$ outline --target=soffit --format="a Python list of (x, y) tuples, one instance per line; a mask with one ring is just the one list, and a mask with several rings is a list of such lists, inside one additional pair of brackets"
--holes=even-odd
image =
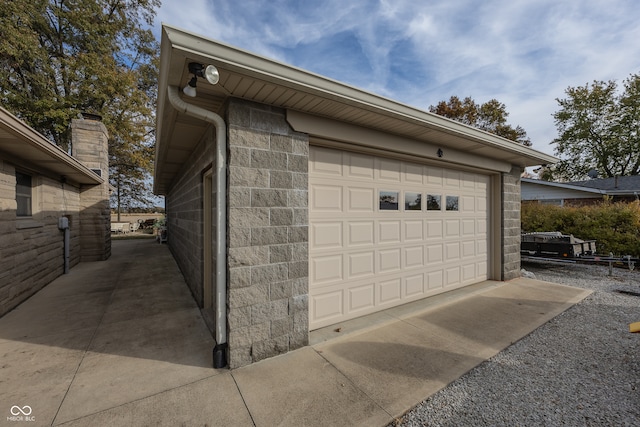
[(32, 165), (37, 169), (42, 169), (60, 177), (71, 183), (93, 185), (105, 182), (98, 175), (46, 139), (46, 138), (4, 109), (0, 106), (0, 151), (7, 156), (8, 160), (12, 160), (18, 164)]
[(327, 118), (415, 140), (461, 151), (523, 167), (556, 162), (554, 157), (465, 125), (355, 88), (294, 67), (288, 66), (169, 26), (163, 25), (157, 119), (156, 166), (154, 188), (157, 194), (165, 194), (185, 158), (175, 153), (190, 153), (201, 138), (209, 125), (177, 113), (167, 101), (166, 92), (169, 85), (184, 87), (189, 79), (188, 62), (197, 62), (215, 65), (221, 74), (218, 85), (210, 85), (203, 79), (198, 80), (196, 99), (183, 96), (185, 101), (221, 114), (227, 99), (238, 98)]

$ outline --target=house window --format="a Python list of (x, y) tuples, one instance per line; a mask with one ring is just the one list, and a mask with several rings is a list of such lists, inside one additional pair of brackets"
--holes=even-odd
[(458, 201), (458, 196), (446, 196), (446, 210), (449, 211), (457, 211), (459, 210)]
[(32, 176), (16, 171), (16, 191), (17, 213), (17, 217), (28, 217), (32, 216)]

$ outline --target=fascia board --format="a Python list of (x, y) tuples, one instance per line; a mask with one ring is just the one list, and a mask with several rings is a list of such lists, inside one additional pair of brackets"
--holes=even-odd
[[(16, 140), (28, 145), (32, 150), (36, 150), (52, 160), (65, 166), (65, 169), (69, 170), (69, 174), (80, 175), (82, 183), (100, 184), (104, 183), (104, 179), (100, 177), (76, 159), (70, 156), (39, 133), (5, 109), (0, 106), (0, 127), (13, 136)], [(24, 148), (20, 151), (24, 153)]]
[(349, 85), (318, 75), (302, 69), (280, 63), (264, 57), (164, 24), (163, 29), (173, 48), (223, 64), (230, 70), (234, 70), (292, 88), (306, 91), (326, 98), (414, 123), (441, 132), (454, 135), (521, 156), (530, 160), (531, 165), (556, 163), (558, 159), (552, 156), (503, 138), (449, 119), (405, 105), (393, 100), (361, 90)]

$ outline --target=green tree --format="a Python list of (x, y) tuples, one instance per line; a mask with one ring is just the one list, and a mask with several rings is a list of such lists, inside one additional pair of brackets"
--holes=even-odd
[(117, 180), (126, 181), (139, 190), (127, 194), (133, 199), (144, 203), (149, 190), (140, 191), (152, 168), (154, 119), (156, 95), (158, 44), (150, 29), (160, 0), (13, 0), (0, 2), (0, 103), (63, 149), (68, 150), (70, 141), (70, 121), (81, 113), (86, 112), (100, 115), (109, 132), (110, 182), (116, 187)]
[(531, 146), (532, 144), (524, 129), (519, 126), (513, 127), (507, 123), (507, 118), (509, 114), (506, 110), (506, 106), (495, 99), (490, 100), (482, 104), (477, 104), (472, 98), (468, 97), (461, 100), (456, 96), (452, 96), (448, 101), (440, 101), (437, 105), (428, 107), (430, 112), (452, 119), (494, 134), (527, 146)]
[(553, 141), (555, 145), (555, 154), (562, 159), (553, 169), (553, 175), (555, 179), (572, 181), (586, 179), (588, 171), (596, 169), (601, 177), (640, 175), (640, 75), (632, 75), (623, 82), (623, 88), (620, 92), (615, 81), (595, 81), (584, 86), (570, 87), (565, 91), (566, 99), (556, 99), (561, 109), (553, 115), (559, 136)]

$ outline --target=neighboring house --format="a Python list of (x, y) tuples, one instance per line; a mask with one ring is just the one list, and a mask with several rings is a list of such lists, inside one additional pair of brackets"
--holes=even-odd
[[(104, 260), (110, 256), (109, 203), (107, 140), (106, 128), (101, 122), (87, 120), (73, 120), (71, 124), (73, 158), (7, 111), (0, 107), (0, 317), (70, 268), (82, 261)], [(63, 230), (68, 224), (68, 231)]]
[[(520, 276), (520, 175), (526, 166), (553, 163), (556, 158), (516, 143), (421, 110), (165, 25), (162, 34), (158, 101), (154, 192), (166, 196), (168, 244), (217, 339), (213, 361), (235, 368), (307, 345), (309, 331), (489, 279), (507, 280)], [(185, 96), (182, 89), (209, 64), (218, 68), (219, 82), (213, 86), (202, 77), (197, 80), (196, 97)]]
[(521, 197), (523, 202), (535, 202), (562, 206), (567, 205), (582, 205), (602, 202), (605, 197), (613, 201), (622, 201), (626, 202), (637, 200), (640, 193), (640, 176), (623, 176), (617, 177), (574, 182), (558, 183), (534, 179), (522, 178), (522, 187)]

